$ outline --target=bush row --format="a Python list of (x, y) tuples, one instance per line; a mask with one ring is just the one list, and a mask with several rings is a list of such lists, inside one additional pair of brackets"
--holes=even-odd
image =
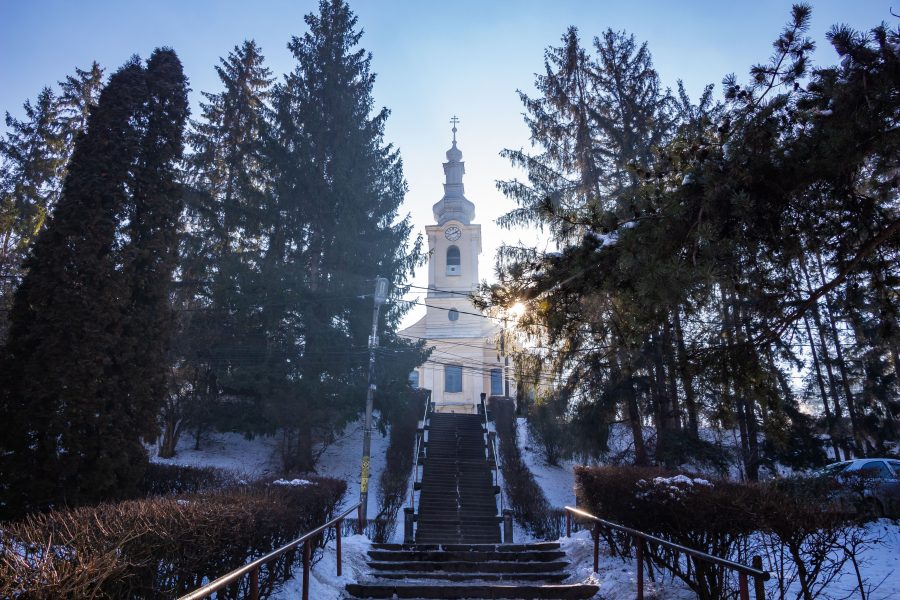
[(414, 455), (418, 423), (423, 416), (425, 392), (420, 390), (410, 390), (407, 394), (400, 410), (393, 412), (390, 417), (390, 438), (385, 457), (385, 468), (381, 473), (377, 495), (379, 506), (379, 512), (374, 521), (373, 541), (380, 543), (389, 542), (397, 525), (397, 516), (407, 497), (409, 482), (415, 459)]
[(497, 433), (500, 458), (507, 499), (515, 519), (532, 533), (537, 539), (550, 539), (556, 530), (554, 519), (549, 502), (522, 457), (517, 443), (515, 409), (514, 401), (506, 398), (491, 397), (489, 407), (494, 420)]
[[(597, 516), (682, 545), (749, 565), (754, 554), (763, 557), (765, 568), (778, 574), (775, 597), (784, 597), (793, 582), (798, 586), (803, 598), (812, 599), (848, 561), (855, 562), (855, 549), (868, 542), (863, 528), (846, 515), (827, 509), (828, 482), (815, 479), (787, 479), (755, 484), (706, 479), (652, 468), (627, 467), (576, 467), (578, 505)], [(649, 561), (683, 580), (703, 600), (727, 597), (734, 591), (735, 575), (707, 562), (690, 560), (671, 551), (651, 545), (648, 549)], [(631, 555), (632, 539), (601, 530), (613, 553)]]
[[(55, 511), (4, 524), (0, 533), (0, 598), (40, 599), (51, 598), (175, 598), (284, 544), (329, 519), (347, 489), (343, 481), (314, 477), (310, 485), (290, 487), (257, 482), (204, 493), (161, 497)], [(260, 587), (263, 598), (270, 594), (274, 586), (290, 574), (291, 565), (299, 556), (286, 556), (261, 572)], [(246, 578), (239, 588), (220, 594), (219, 598), (244, 597)]]

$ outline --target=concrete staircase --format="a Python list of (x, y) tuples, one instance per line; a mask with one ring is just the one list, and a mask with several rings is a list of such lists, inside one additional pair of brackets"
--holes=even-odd
[(415, 542), (427, 544), (496, 544), (500, 542), (500, 519), (497, 508), (496, 495), (500, 491), (494, 486), (491, 472), (494, 458), (486, 443), (483, 416), (475, 414), (452, 414), (430, 413), (427, 426), (428, 438), (424, 448), (422, 481), (417, 485), (420, 489)]
[(558, 543), (500, 544), (500, 518), (497, 514), (496, 496), (499, 492), (494, 483), (491, 472), (495, 458), (486, 438), (483, 415), (428, 413), (426, 420), (427, 440), (418, 460), (423, 464), (422, 482), (415, 485), (420, 492), (414, 544), (374, 544), (369, 552), (369, 574), (364, 581), (345, 586), (350, 598), (465, 599), (586, 599), (596, 596), (598, 586), (562, 583), (568, 576), (565, 555)]
[(472, 545), (468, 544), (427, 545), (423, 544), (374, 544), (369, 552), (370, 582), (346, 585), (347, 592), (354, 598), (481, 599), (585, 599), (594, 597), (599, 588), (593, 585), (560, 583), (567, 577), (565, 555), (558, 543), (491, 545), (489, 544)]

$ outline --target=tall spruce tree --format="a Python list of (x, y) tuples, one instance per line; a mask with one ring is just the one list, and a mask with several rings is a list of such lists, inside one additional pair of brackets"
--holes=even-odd
[[(131, 492), (147, 460), (139, 437), (153, 431), (147, 417), (156, 411), (161, 399), (148, 397), (158, 380), (154, 373), (137, 372), (131, 360), (157, 360), (149, 369), (162, 368), (156, 327), (163, 325), (167, 268), (171, 270), (173, 217), (177, 214), (177, 192), (171, 184), (171, 168), (181, 150), (180, 125), (185, 115), (185, 81), (173, 52), (155, 51), (147, 71), (135, 57), (111, 77), (88, 121), (88, 133), (78, 138), (61, 196), (45, 230), (39, 236), (25, 265), (28, 273), (16, 293), (8, 342), (2, 350), (2, 421), (0, 463), (0, 493), (4, 515), (118, 497)], [(147, 293), (147, 303), (135, 296)]]
[[(288, 44), (298, 64), (275, 89), (272, 153), (274, 202), (284, 219), (278, 228), (284, 235), (273, 239), (268, 258), (291, 296), (287, 304), (297, 312), (278, 307), (267, 319), (272, 324), (279, 323), (291, 333), (277, 335), (284, 352), (297, 352), (302, 358), (290, 365), (290, 384), (272, 396), (277, 402), (273, 412), (289, 436), (287, 465), (302, 470), (314, 467), (313, 451), (315, 440), (358, 412), (365, 396), (366, 350), (371, 323), (371, 293), (376, 275), (387, 277), (395, 285), (402, 284), (416, 262), (421, 260), (420, 242), (409, 248), (410, 220), (397, 215), (406, 190), (399, 153), (382, 139), (388, 109), (373, 112), (371, 55), (358, 47), (362, 33), (355, 28), (357, 20), (343, 0), (321, 1), (318, 14), (305, 17), (309, 31)], [(390, 340), (403, 311), (395, 306), (383, 314), (384, 340)], [(417, 363), (411, 353), (407, 369)]]
[[(5, 322), (5, 312), (11, 305), (12, 294), (19, 279), (21, 263), (31, 242), (43, 226), (48, 213), (59, 193), (61, 180), (60, 176), (65, 164), (65, 141), (60, 127), (58, 101), (50, 88), (44, 88), (33, 105), (29, 100), (24, 105), (25, 119), (19, 120), (6, 113), (6, 124), (8, 131), (0, 143), (0, 310), (4, 311), (0, 318), (0, 322)], [(3, 340), (3, 327), (0, 327), (0, 340)]]
[[(189, 157), (189, 176), (194, 190), (186, 207), (187, 228), (182, 239), (181, 275), (185, 284), (175, 297), (180, 307), (189, 309), (180, 314), (177, 352), (181, 365), (177, 371), (175, 387), (184, 392), (165, 408), (166, 443), (160, 446), (160, 455), (172, 455), (179, 427), (189, 425), (197, 434), (216, 420), (219, 425), (252, 433), (272, 430), (263, 416), (266, 391), (259, 388), (265, 361), (252, 359), (263, 355), (265, 336), (261, 319), (261, 278), (268, 241), (278, 223), (269, 208), (269, 177), (264, 150), (268, 133), (267, 106), (273, 81), (258, 45), (252, 39), (233, 49), (215, 68), (224, 89), (218, 93), (204, 92), (201, 119), (193, 124), (190, 141), (195, 153)], [(220, 392), (230, 398), (231, 415), (215, 414), (213, 407)]]
[(21, 265), (31, 243), (41, 229), (61, 190), (76, 137), (86, 128), (88, 112), (96, 102), (102, 83), (102, 71), (96, 62), (88, 72), (76, 68), (76, 74), (61, 82), (58, 97), (48, 87), (41, 91), (34, 105), (27, 101), (24, 106), (25, 120), (18, 120), (7, 114), (6, 123), (9, 130), (4, 140), (0, 141), (0, 344), (5, 337), (8, 312), (11, 308), (13, 293), (22, 275)]

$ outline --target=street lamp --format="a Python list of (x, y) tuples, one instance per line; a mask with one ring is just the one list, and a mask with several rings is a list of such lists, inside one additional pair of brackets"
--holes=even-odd
[(365, 420), (364, 425), (363, 453), (361, 470), (360, 493), (361, 514), (360, 521), (363, 528), (367, 518), (368, 484), (370, 467), (370, 458), (372, 423), (373, 401), (375, 389), (375, 351), (378, 346), (377, 330), (379, 319), (380, 308), (386, 301), (389, 288), (389, 281), (382, 277), (377, 277), (375, 286), (372, 334), (369, 339), (369, 362)]
[(509, 384), (509, 376), (508, 372), (509, 364), (509, 358), (506, 351), (505, 342), (508, 319), (510, 315), (515, 323), (525, 310), (524, 306), (521, 302), (517, 302), (504, 313), (502, 330), (501, 335), (501, 352), (504, 359), (503, 369), (504, 387), (504, 396), (508, 399), (510, 395)]

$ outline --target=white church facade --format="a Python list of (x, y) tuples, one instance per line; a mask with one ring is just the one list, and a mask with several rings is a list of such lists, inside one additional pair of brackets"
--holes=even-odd
[(482, 250), (480, 225), (475, 222), (475, 205), (465, 197), (463, 182), (465, 169), (461, 151), (457, 148), (455, 118), (452, 147), (446, 153), (444, 195), (433, 207), (435, 223), (426, 227), (430, 256), (428, 264), (428, 290), (425, 297), (426, 315), (417, 322), (398, 334), (414, 341), (426, 340), (426, 347), (434, 347), (429, 359), (410, 375), (412, 386), (431, 390), (436, 412), (471, 413), (477, 412), (481, 394), (515, 396), (515, 387), (500, 352), (501, 327), (493, 320), (485, 317), (472, 303), (469, 296), (479, 285), (479, 258)]

